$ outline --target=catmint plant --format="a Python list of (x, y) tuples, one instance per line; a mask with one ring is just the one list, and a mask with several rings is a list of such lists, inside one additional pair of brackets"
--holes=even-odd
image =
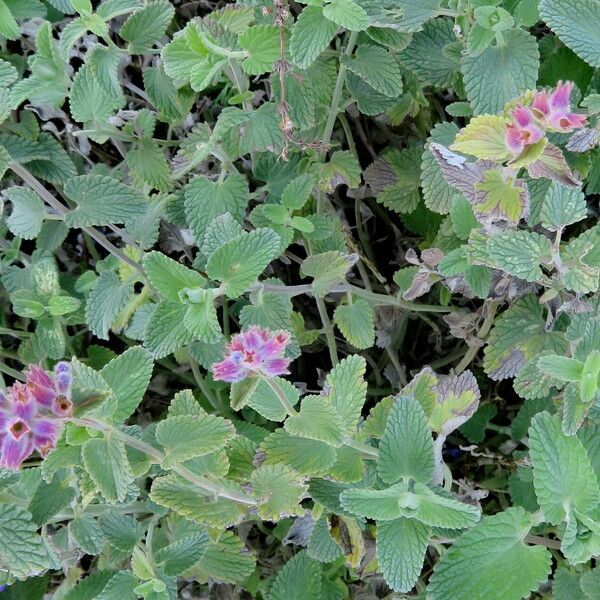
[(600, 191), (600, 3), (595, 0), (243, 0), (210, 3), (173, 0), (0, 0), (0, 600), (176, 600), (181, 599), (328, 600), (412, 598), (426, 600), (600, 599), (600, 231), (596, 198)]

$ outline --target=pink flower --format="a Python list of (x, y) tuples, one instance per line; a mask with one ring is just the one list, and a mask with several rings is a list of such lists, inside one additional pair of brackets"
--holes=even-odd
[(587, 120), (585, 116), (571, 112), (570, 107), (570, 97), (574, 84), (571, 82), (559, 82), (555, 90), (550, 94), (545, 91), (537, 92), (532, 103), (532, 107), (545, 122), (546, 126), (551, 129), (562, 132), (570, 132), (584, 126)]
[(512, 121), (506, 126), (505, 141), (507, 148), (514, 154), (520, 154), (527, 146), (535, 144), (543, 138), (544, 132), (536, 122), (533, 112), (528, 108), (519, 105), (512, 113)]
[(40, 365), (34, 365), (29, 367), (27, 374), (27, 384), (37, 402), (41, 405), (49, 409), (58, 416), (62, 417), (71, 415), (72, 404), (70, 399), (71, 395), (72, 373), (70, 364), (65, 362), (58, 362), (54, 369), (54, 378), (51, 378)]
[(43, 456), (56, 445), (62, 424), (61, 417), (69, 416), (73, 408), (70, 396), (71, 380), (71, 366), (67, 363), (58, 363), (55, 369), (53, 378), (47, 375), (41, 366), (33, 366), (28, 370), (26, 383), (16, 382), (7, 391), (6, 395), (0, 393), (0, 467), (18, 469), (26, 458), (36, 450)]
[(270, 377), (289, 373), (288, 369), (290, 360), (282, 357), (291, 335), (285, 331), (272, 332), (254, 325), (246, 331), (233, 336), (227, 347), (225, 358), (220, 362), (213, 364), (212, 368), (214, 379), (232, 383), (241, 381), (253, 373), (259, 374)]

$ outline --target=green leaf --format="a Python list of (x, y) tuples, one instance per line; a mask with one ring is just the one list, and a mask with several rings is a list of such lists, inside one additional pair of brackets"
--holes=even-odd
[(501, 234), (492, 236), (488, 238), (486, 250), (492, 259), (488, 265), (502, 270), (526, 281), (535, 281), (541, 278), (543, 274), (540, 265), (551, 257), (552, 245), (549, 239), (537, 233), (518, 230), (520, 231), (507, 231)]
[(495, 319), (493, 328), (488, 338), (486, 347), (484, 351), (484, 370), (492, 379), (497, 380), (513, 377), (519, 373), (527, 361), (539, 355), (552, 353), (556, 354), (566, 352), (567, 344), (562, 333), (558, 331), (546, 331), (542, 305), (540, 305), (537, 298), (532, 296), (527, 296), (517, 302)]
[(322, 568), (320, 563), (310, 558), (305, 551), (301, 551), (292, 557), (282, 568), (275, 577), (268, 596), (268, 600), (323, 600), (321, 585), (322, 577)]
[(504, 117), (493, 115), (482, 115), (471, 119), (468, 125), (459, 132), (450, 148), (454, 151), (472, 155), (478, 158), (500, 162), (506, 160), (510, 156), (505, 143), (505, 131), (506, 121)]
[(366, 362), (364, 358), (358, 355), (351, 355), (340, 361), (329, 374), (326, 379), (329, 400), (342, 420), (348, 436), (354, 435), (366, 398), (367, 386), (364, 378), (366, 370)]
[(106, 364), (100, 372), (101, 376), (109, 384), (118, 405), (112, 419), (117, 422), (123, 421), (133, 413), (140, 403), (149, 384), (153, 369), (153, 359), (149, 352), (140, 346), (133, 346)]
[(378, 565), (382, 572), (386, 582), (395, 592), (408, 592), (413, 588), (421, 572), (430, 534), (430, 528), (414, 519), (400, 518), (389, 521), (382, 521), (377, 524), (377, 537), (376, 544)]
[(541, 208), (540, 217), (543, 226), (552, 231), (560, 230), (566, 226), (585, 219), (587, 215), (587, 206), (583, 192), (580, 188), (568, 188), (555, 181), (553, 181), (545, 197)]
[(176, 476), (172, 474), (166, 476), (158, 477), (153, 480), (150, 498), (153, 502), (170, 509), (176, 513), (198, 523), (206, 524), (215, 527), (226, 527), (238, 523), (245, 513), (247, 507), (226, 498), (210, 501), (210, 498), (202, 494), (203, 490)]
[(68, 481), (63, 480), (59, 475), (55, 475), (53, 479), (49, 482), (41, 482), (37, 487), (30, 501), (28, 508), (32, 516), (32, 520), (39, 526), (45, 525), (53, 516), (68, 506), (73, 500), (75, 496), (75, 490), (70, 486)]
[(23, 508), (3, 503), (0, 507), (0, 564), (4, 570), (9, 570), (14, 577), (25, 578), (39, 574), (51, 567), (49, 555), (44, 543), (37, 531), (38, 526), (32, 522), (31, 514)]
[(370, 305), (365, 299), (357, 298), (352, 301), (352, 304), (346, 304), (338, 306), (334, 312), (334, 321), (348, 342), (355, 347), (359, 349), (366, 349), (372, 347), (375, 342), (375, 332), (373, 311)]
[(312, 255), (306, 258), (302, 263), (300, 270), (301, 275), (313, 278), (312, 286), (314, 294), (318, 297), (323, 297), (328, 293), (338, 284), (345, 280), (346, 274), (359, 258), (353, 254), (348, 255), (338, 251), (331, 251), (320, 254)]
[(154, 558), (168, 576), (180, 575), (203, 558), (209, 545), (209, 537), (207, 531), (203, 529), (198, 532), (186, 535), (161, 548), (156, 552)]
[(75, 542), (85, 553), (93, 556), (99, 554), (102, 550), (104, 543), (104, 536), (101, 528), (97, 520), (89, 515), (83, 514), (74, 518), (68, 525), (68, 532)]
[(393, 26), (402, 32), (417, 32), (421, 30), (423, 26), (427, 21), (435, 16), (441, 4), (440, 0), (400, 0), (392, 6), (396, 8), (399, 15), (394, 19)]
[(130, 554), (133, 549), (143, 536), (145, 531), (144, 525), (136, 520), (133, 516), (109, 510), (105, 512), (99, 517), (98, 522), (105, 537), (108, 544), (116, 550), (123, 553)]
[(575, 359), (557, 355), (542, 356), (536, 361), (537, 368), (546, 374), (562, 381), (579, 382), (581, 379), (583, 371), (583, 363)]
[(519, 600), (530, 595), (541, 583), (545, 582), (551, 569), (551, 556), (548, 550), (539, 546), (528, 546), (523, 542), (531, 526), (530, 515), (520, 508), (509, 508), (503, 512), (484, 518), (481, 523), (466, 533), (450, 547), (435, 566), (427, 588), (427, 596), (433, 600), (471, 600), (475, 598), (486, 598), (486, 600)]
[(489, 46), (478, 56), (467, 56), (463, 58), (462, 70), (467, 97), (476, 114), (500, 112), (506, 103), (521, 95), (526, 91), (536, 87), (539, 64), (539, 53), (536, 38), (521, 28), (503, 32), (504, 45)]
[(83, 227), (121, 223), (130, 223), (145, 212), (148, 205), (147, 200), (141, 192), (110, 177), (89, 174), (72, 178), (64, 185), (64, 192), (67, 197), (77, 204), (77, 208), (66, 214), (64, 218), (66, 224), (71, 227)]
[(183, 321), (185, 326), (195, 338), (207, 344), (216, 344), (223, 339), (223, 335), (214, 303), (214, 298), (213, 293), (209, 290), (196, 289), (192, 290), (185, 288), (181, 291), (182, 298), (188, 306)]
[[(415, 33), (409, 45), (401, 54), (402, 61), (412, 70), (423, 85), (444, 89), (452, 85), (452, 83), (461, 68), (456, 56), (445, 51), (448, 45), (456, 42), (456, 37), (453, 31), (453, 21), (446, 19), (434, 19), (426, 23), (422, 31)], [(426, 56), (428, 60), (422, 60)]]
[(313, 176), (309, 174), (304, 174), (297, 177), (287, 184), (282, 193), (281, 202), (283, 206), (289, 209), (301, 209), (307, 202), (311, 194), (316, 181)]
[(119, 35), (128, 42), (128, 51), (133, 54), (140, 54), (152, 48), (153, 45), (158, 42), (165, 32), (174, 16), (175, 10), (172, 4), (167, 0), (152, 0), (143, 9), (132, 14), (125, 22), (119, 31)]
[(380, 46), (365, 44), (360, 44), (352, 57), (343, 57), (342, 62), (349, 70), (357, 75), (380, 93), (393, 98), (398, 97), (402, 92), (402, 80), (400, 68), (393, 54)]
[(414, 487), (414, 494), (407, 494), (407, 496), (415, 496), (416, 506), (414, 514), (412, 510), (412, 499), (406, 501), (408, 505), (408, 510), (403, 506), (408, 514), (413, 514), (416, 519), (428, 525), (449, 529), (460, 529), (468, 527), (477, 522), (481, 515), (480, 510), (475, 506), (455, 500), (451, 495), (441, 488), (437, 488), (438, 493), (420, 483), (416, 483)]
[(242, 234), (218, 248), (210, 257), (207, 264), (207, 274), (212, 279), (220, 281), (225, 288), (228, 297), (235, 298), (241, 295), (254, 282), (272, 260), (279, 254), (281, 239), (273, 230), (266, 228), (261, 228)]
[(371, 164), (364, 172), (364, 178), (370, 189), (375, 195), (378, 202), (400, 214), (413, 212), (418, 206), (421, 198), (419, 172), (420, 174), (421, 150), (420, 146), (414, 146), (401, 150), (388, 150)]
[(449, 122), (437, 123), (433, 128), (422, 156), (421, 173), (421, 183), (425, 205), (430, 209), (442, 214), (448, 213), (452, 205), (453, 199), (457, 194), (456, 190), (448, 184), (437, 161), (430, 150), (428, 145), (432, 142), (448, 147), (452, 145), (459, 130), (456, 124)]
[(572, 508), (585, 513), (594, 509), (600, 501), (600, 493), (597, 480), (583, 445), (576, 436), (566, 436), (561, 430), (560, 420), (545, 411), (534, 416), (529, 431), (530, 454), (533, 465), (534, 484), (537, 498), (547, 521), (554, 524), (558, 524), (565, 519), (567, 511)]
[(6, 221), (11, 233), (24, 239), (34, 239), (40, 232), (46, 213), (43, 202), (37, 194), (31, 189), (24, 187), (11, 187), (3, 190), (2, 194), (12, 203), (12, 211)]
[(225, 447), (228, 441), (234, 437), (235, 431), (232, 424), (223, 418), (212, 415), (197, 415), (175, 416), (162, 420), (158, 423), (155, 434), (157, 442), (164, 446), (166, 456), (162, 463), (163, 468), (170, 468), (174, 465), (194, 457), (203, 456)]
[(600, 6), (596, 0), (541, 0), (539, 7), (541, 17), (563, 42), (584, 60), (593, 67), (600, 67), (600, 37), (595, 25), (600, 17)]
[(394, 484), (402, 478), (411, 478), (416, 481), (427, 483), (432, 479), (435, 467), (434, 460), (433, 441), (426, 416), (420, 404), (413, 397), (402, 396), (397, 398), (388, 416), (384, 432), (379, 445), (379, 459), (377, 464), (378, 474), (385, 483)]
[(288, 416), (284, 426), (286, 431), (290, 434), (315, 440), (337, 447), (342, 446), (345, 435), (344, 425), (334, 406), (326, 402), (320, 395), (308, 395), (303, 398), (300, 413), (296, 415)]
[[(238, 384), (233, 384), (231, 388), (231, 395), (230, 400), (232, 409), (238, 410), (247, 405), (251, 407), (269, 420), (278, 421), (282, 421), (286, 418), (287, 414), (281, 403), (278, 396), (269, 385), (263, 380), (259, 378), (251, 378)], [(296, 405), (299, 399), (299, 391), (293, 384), (280, 377), (276, 377), (271, 380), (277, 385), (287, 398), (292, 407)]]
[(122, 96), (112, 96), (107, 93), (105, 88), (94, 74), (90, 65), (84, 65), (78, 71), (74, 77), (71, 89), (69, 102), (72, 116), (75, 120), (87, 124), (103, 125), (112, 116), (114, 111), (118, 110), (123, 104)]
[(453, 431), (469, 419), (477, 409), (481, 395), (477, 382), (471, 371), (466, 371), (457, 376), (441, 376), (436, 387), (437, 399), (433, 404), (429, 413), (429, 424), (432, 430), (440, 434), (447, 435)]
[(113, 435), (109, 435), (103, 439), (93, 438), (86, 442), (82, 448), (82, 458), (85, 469), (107, 502), (113, 503), (125, 501), (129, 485), (134, 479), (127, 457), (124, 443)]
[(263, 464), (268, 465), (285, 464), (300, 474), (315, 476), (325, 474), (330, 467), (335, 463), (337, 457), (335, 449), (326, 443), (305, 437), (292, 436), (281, 428), (266, 436), (259, 449), (267, 455)]
[(324, 17), (322, 8), (318, 6), (309, 6), (304, 8), (298, 17), (292, 31), (290, 42), (290, 54), (295, 64), (304, 69), (310, 66), (329, 45), (332, 39), (337, 32), (338, 28), (337, 24)]
[(243, 60), (242, 67), (246, 73), (253, 75), (258, 75), (273, 70), (273, 64), (279, 59), (280, 49), (279, 30), (276, 26), (264, 25), (257, 25), (249, 28), (239, 36), (238, 40), (240, 47), (248, 52), (248, 57)]
[(276, 521), (285, 516), (300, 516), (304, 514), (304, 509), (299, 505), (307, 490), (300, 476), (285, 465), (278, 465), (263, 465), (252, 473), (251, 481), (254, 494), (258, 501), (258, 515), (263, 519), (269, 521)]
[(186, 267), (180, 263), (170, 258), (163, 253), (157, 251), (153, 251), (145, 255), (144, 262), (144, 270), (150, 282), (166, 300), (174, 302), (180, 302), (180, 291), (185, 288), (203, 288), (206, 284), (206, 280), (201, 274)]
[(59, 316), (68, 314), (77, 310), (82, 302), (78, 299), (70, 296), (54, 296), (48, 300), (47, 308), (49, 313), (54, 316)]
[(111, 271), (104, 271), (100, 276), (88, 298), (86, 306), (86, 321), (92, 333), (101, 339), (108, 339), (108, 332), (120, 313), (126, 306), (133, 291), (133, 284), (121, 282), (117, 274)]
[(96, 45), (88, 55), (88, 63), (98, 81), (108, 95), (120, 98), (123, 94), (119, 77), (118, 71), (121, 55), (116, 49), (110, 48), (106, 48), (101, 45)]
[[(383, 490), (377, 490), (354, 488), (347, 488), (340, 494), (339, 499), (343, 509), (353, 514), (373, 519), (384, 521), (394, 520), (404, 516), (403, 511), (399, 503), (400, 497), (407, 494), (405, 483), (400, 483)], [(409, 495), (414, 497), (414, 493)]]
[(343, 551), (331, 534), (329, 521), (326, 516), (322, 516), (315, 524), (313, 529), (309, 537), (307, 548), (307, 553), (309, 557), (320, 562), (327, 563), (332, 562), (343, 555)]
[(146, 324), (144, 335), (144, 344), (156, 359), (164, 357), (194, 340), (194, 335), (185, 325), (184, 321), (187, 307), (179, 302), (162, 301), (156, 306)]
[(6, 4), (3, 0), (0, 0), (0, 35), (10, 40), (17, 40), (21, 35), (20, 28), (11, 12)]
[(367, 13), (357, 1), (353, 0), (333, 0), (324, 6), (323, 13), (325, 17), (339, 26), (352, 31), (362, 31), (368, 28), (371, 23)]
[(204, 237), (208, 226), (215, 218), (228, 212), (240, 223), (243, 219), (248, 202), (248, 185), (245, 176), (234, 174), (219, 182), (212, 182), (204, 176), (194, 177), (185, 188), (185, 213), (188, 224), (192, 230), (199, 245), (204, 244)]
[(216, 542), (211, 542), (203, 558), (190, 572), (196, 578), (203, 583), (210, 579), (232, 583), (242, 582), (251, 575), (256, 565), (256, 558), (254, 554), (249, 552), (242, 540), (230, 531), (225, 531)]

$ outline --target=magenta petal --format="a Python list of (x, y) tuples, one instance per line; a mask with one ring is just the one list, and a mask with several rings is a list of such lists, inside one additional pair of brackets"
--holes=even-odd
[(532, 108), (538, 111), (544, 115), (547, 115), (549, 111), (549, 103), (548, 94), (544, 91), (540, 92), (537, 92), (534, 96), (532, 104)]
[(505, 142), (508, 149), (514, 154), (519, 154), (524, 150), (524, 145), (521, 139), (521, 134), (519, 130), (513, 125), (509, 125), (506, 129), (505, 138)]
[(25, 421), (29, 421), (34, 417), (36, 407), (33, 398), (28, 401), (24, 402), (15, 402), (12, 412), (21, 419)]
[(38, 365), (30, 367), (27, 377), (27, 385), (33, 396), (37, 402), (45, 406), (50, 406), (56, 394), (54, 384), (52, 380), (45, 372), (42, 367)]
[(520, 106), (515, 109), (512, 113), (516, 123), (519, 127), (523, 128), (528, 126), (533, 123), (533, 116), (530, 110), (527, 108)]
[(248, 370), (241, 365), (235, 363), (228, 359), (226, 359), (218, 363), (213, 364), (212, 369), (214, 379), (217, 380), (224, 381), (232, 383), (241, 381), (246, 377)]
[(262, 366), (262, 370), (266, 375), (273, 376), (281, 375), (289, 373), (288, 369), (290, 362), (288, 359), (280, 358), (273, 358), (265, 361)]
[(570, 104), (570, 97), (573, 86), (573, 82), (564, 82), (566, 83), (559, 82), (554, 92), (551, 94), (549, 102), (551, 110), (560, 109), (558, 110), (568, 111)]
[(42, 419), (36, 419), (32, 425), (32, 432), (34, 437), (38, 436), (45, 438), (52, 438), (57, 437), (60, 428), (59, 424), (55, 421), (50, 419), (40, 418)]
[(0, 448), (0, 466), (14, 470), (19, 469), (24, 460), (33, 453), (33, 444), (28, 435), (16, 440), (7, 434), (3, 439)]

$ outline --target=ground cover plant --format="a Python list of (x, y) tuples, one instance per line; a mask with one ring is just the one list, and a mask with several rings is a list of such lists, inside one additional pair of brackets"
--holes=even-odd
[(199, 0), (0, 0), (0, 295), (0, 600), (158, 600), (193, 599), (322, 600), (416, 598), (431, 600), (600, 599), (600, 346), (600, 230), (597, 223), (600, 188), (600, 2), (596, 0)]

